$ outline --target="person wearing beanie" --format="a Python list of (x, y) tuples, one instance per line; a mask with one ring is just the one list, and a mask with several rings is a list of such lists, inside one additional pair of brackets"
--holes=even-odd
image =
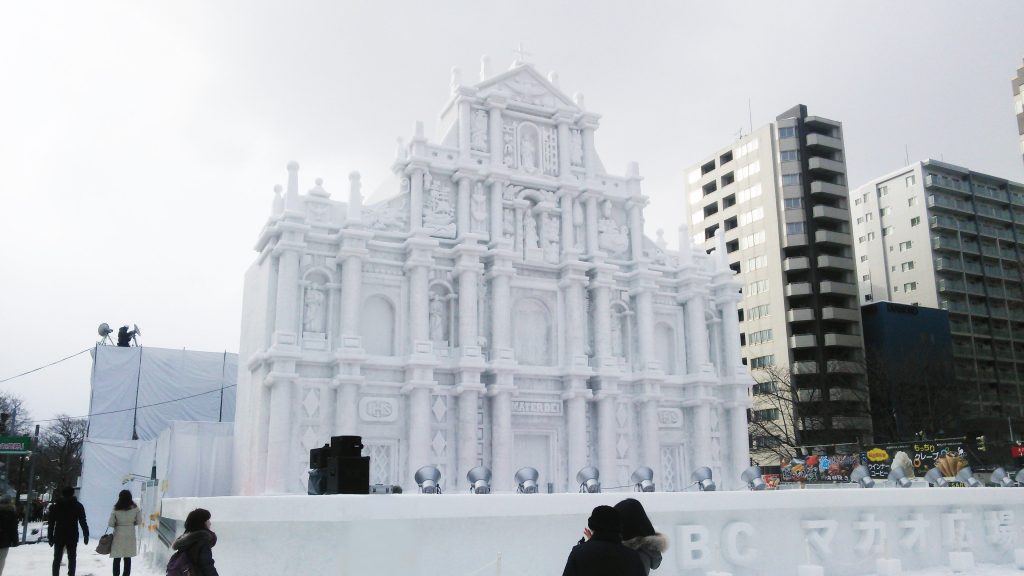
[(622, 526), (618, 511), (609, 506), (603, 505), (594, 508), (588, 522), (588, 528), (585, 532), (585, 541), (576, 545), (570, 553), (563, 571), (563, 576), (645, 576), (644, 565), (638, 552), (623, 545), (621, 536)]
[(629, 498), (617, 503), (614, 508), (618, 512), (622, 527), (622, 539), (625, 546), (637, 551), (645, 568), (645, 574), (649, 574), (651, 569), (657, 569), (661, 564), (663, 553), (668, 549), (668, 540), (663, 534), (656, 532), (641, 503), (637, 499)]

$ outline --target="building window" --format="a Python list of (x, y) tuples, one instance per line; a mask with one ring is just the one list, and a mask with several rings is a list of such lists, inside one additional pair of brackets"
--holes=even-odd
[(806, 234), (806, 227), (805, 222), (794, 222), (792, 223), (786, 223), (786, 234), (791, 235)]
[(863, 262), (867, 262), (868, 258), (869, 257), (865, 254), (860, 256), (860, 261)]
[(888, 191), (887, 186), (879, 186), (877, 190), (878, 190), (878, 195), (879, 197), (888, 195)]
[(781, 418), (781, 411), (777, 408), (767, 408), (769, 409), (754, 410), (752, 414), (754, 422), (761, 421), (775, 420)]
[(800, 174), (784, 174), (782, 177), (782, 182), (783, 186), (795, 185), (799, 185), (801, 181)]
[(789, 161), (799, 161), (799, 152), (795, 150), (789, 150), (785, 151), (780, 151), (780, 161), (784, 162)]
[(799, 209), (803, 206), (801, 198), (788, 198), (784, 200), (784, 205), (785, 209)]
[(754, 233), (744, 236), (739, 239), (739, 245), (740, 249), (745, 249), (756, 245), (763, 244), (766, 239), (765, 231), (759, 231)]
[(873, 213), (871, 212), (867, 212), (864, 217), (866, 222), (869, 222), (873, 220)]
[(912, 247), (912, 241), (906, 241), (904, 242), (900, 242), (899, 244), (899, 248), (900, 252), (903, 252), (911, 249)]
[(763, 219), (764, 215), (764, 211), (763, 206), (755, 209), (739, 214), (739, 225), (743, 226), (756, 221)]
[(891, 208), (887, 207), (882, 207), (884, 208), (880, 208), (879, 214), (883, 217), (889, 215), (891, 212)]
[(915, 217), (910, 220), (910, 223), (913, 228), (914, 227), (918, 226), (920, 223), (920, 217)]
[(882, 229), (882, 233), (883, 237), (888, 235), (892, 233), (894, 229), (893, 228), (892, 226), (887, 226)]
[(752, 282), (748, 285), (748, 289), (746, 295), (749, 296), (755, 295), (761, 293), (767, 292), (769, 288), (768, 280), (760, 280), (758, 281)]
[(767, 256), (763, 255), (748, 259), (747, 264), (747, 272), (752, 271), (757, 269), (767, 267)]
[(915, 183), (915, 177), (914, 175), (910, 175), (905, 178), (906, 185), (908, 188), (913, 186)]
[(907, 202), (908, 206), (915, 206), (917, 203), (917, 198), (918, 197), (915, 196), (908, 198)]
[(772, 341), (772, 329), (767, 329), (750, 333), (747, 342), (750, 345), (754, 345)]
[(859, 237), (858, 238), (858, 243), (863, 243), (866, 241), (866, 237), (865, 236), (861, 236)]
[(866, 274), (862, 276), (862, 281), (867, 282), (871, 281), (870, 280), (870, 275)]
[(765, 356), (755, 357), (750, 359), (750, 365), (752, 369), (761, 369), (769, 367), (774, 365), (774, 355), (767, 355)]
[(869, 232), (867, 235), (867, 239), (868, 241), (872, 241), (875, 239), (875, 235), (874, 232)]
[(795, 127), (781, 127), (778, 129), (779, 139), (788, 138), (794, 138), (796, 135), (796, 131)]
[(861, 198), (856, 198), (855, 201), (855, 205), (860, 205), (862, 202)]
[(770, 315), (769, 308), (769, 304), (762, 304), (748, 309), (747, 314), (748, 319), (751, 320), (758, 319), (763, 317), (767, 317)]
[(907, 262), (903, 262), (901, 265), (901, 271), (909, 271), (914, 269), (914, 263), (913, 261), (909, 261)]
[(910, 283), (906, 283), (902, 286), (904, 287), (904, 292), (907, 292), (916, 291), (917, 286), (917, 282), (908, 282)]
[(864, 217), (858, 217), (856, 221), (857, 224), (863, 224), (864, 222)]
[(755, 396), (760, 395), (777, 393), (779, 390), (778, 382), (774, 381), (769, 381), (765, 382), (759, 382), (754, 384), (752, 391)]

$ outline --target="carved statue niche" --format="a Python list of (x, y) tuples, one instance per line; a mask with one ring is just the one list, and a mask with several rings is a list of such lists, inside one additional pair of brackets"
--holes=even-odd
[(602, 217), (598, 223), (599, 240), (598, 244), (601, 249), (613, 255), (618, 254), (629, 248), (629, 228), (625, 225), (619, 225), (612, 217), (612, 205), (610, 200), (605, 200), (602, 206)]
[(560, 247), (559, 236), (560, 238), (560, 229), (559, 220), (557, 216), (545, 213), (540, 215), (544, 222), (542, 238), (541, 240), (545, 259), (548, 263), (558, 263), (559, 259)]
[(423, 217), (424, 227), (434, 236), (453, 238), (455, 235), (454, 208), (452, 200), (452, 188), (450, 183), (437, 178), (431, 178), (427, 188), (429, 192), (429, 201), (424, 203), (424, 212)]
[(585, 250), (585, 217), (582, 202), (577, 198), (573, 203), (574, 244), (577, 250), (581, 252)]
[(539, 239), (537, 227), (537, 219), (532, 207), (524, 212), (524, 223), (525, 245), (527, 251), (539, 248)]
[(526, 172), (531, 174), (539, 172), (541, 167), (540, 154), (541, 139), (539, 131), (536, 126), (530, 123), (522, 123), (519, 128), (519, 164), (521, 169)]
[(475, 109), (473, 112), (471, 128), (471, 149), (484, 152), (488, 152), (488, 113), (482, 109)]
[(484, 185), (480, 182), (476, 182), (472, 194), (470, 211), (471, 215), (471, 232), (486, 234), (488, 229), (487, 227), (488, 211), (486, 195), (484, 191)]
[(577, 129), (573, 129), (570, 133), (570, 137), (571, 165), (579, 167), (583, 166), (584, 160), (582, 136), (581, 131)]
[(326, 300), (322, 283), (315, 281), (306, 287), (304, 293), (303, 316), (303, 331), (309, 333), (325, 333)]
[(431, 341), (438, 345), (445, 346), (449, 344), (450, 324), (450, 306), (451, 294), (447, 287), (440, 284), (435, 284), (430, 288), (429, 305), (429, 336)]

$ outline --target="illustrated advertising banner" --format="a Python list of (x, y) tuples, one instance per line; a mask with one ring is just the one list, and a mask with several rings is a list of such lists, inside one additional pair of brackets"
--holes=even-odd
[(780, 463), (781, 469), (781, 481), (786, 482), (850, 482), (850, 474), (855, 467), (863, 461), (861, 455), (840, 453), (829, 455), (812, 455), (802, 459), (794, 458), (783, 458)]
[(937, 468), (947, 477), (953, 477), (963, 468), (970, 465), (968, 454), (964, 448), (962, 439), (893, 443), (868, 447), (865, 453), (870, 474), (874, 478), (887, 478), (895, 457), (900, 452), (905, 453), (909, 459), (915, 476), (922, 477), (933, 467)]

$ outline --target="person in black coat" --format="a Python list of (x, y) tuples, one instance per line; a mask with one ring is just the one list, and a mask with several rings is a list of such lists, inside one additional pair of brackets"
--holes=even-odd
[(208, 510), (197, 508), (188, 514), (185, 521), (184, 533), (172, 543), (172, 550), (181, 551), (189, 559), (189, 563), (198, 571), (196, 576), (219, 576), (214, 564), (212, 553), (212, 548), (217, 542), (216, 534), (210, 530), (211, 524), (211, 514)]
[(19, 542), (17, 513), (13, 504), (10, 496), (4, 496), (0, 501), (0, 575), (3, 574), (6, 558), (10, 547), (18, 546)]
[(641, 503), (637, 499), (629, 498), (614, 505), (622, 524), (622, 537), (624, 545), (638, 552), (645, 568), (645, 574), (649, 574), (651, 569), (657, 569), (661, 564), (663, 555), (668, 547), (668, 540), (663, 534), (656, 532)]
[(621, 534), (621, 524), (618, 512), (610, 506), (599, 506), (594, 508), (588, 522), (589, 530), (584, 533), (589, 535), (589, 539), (576, 545), (570, 553), (563, 571), (563, 576), (645, 576), (644, 566), (637, 552), (623, 545)]
[(58, 576), (61, 561), (66, 548), (68, 559), (68, 576), (75, 576), (77, 549), (80, 525), (85, 545), (89, 544), (89, 533), (84, 506), (74, 497), (74, 487), (64, 487), (61, 493), (63, 497), (51, 506), (48, 516), (47, 536), (50, 546), (54, 548), (54, 558), (52, 568), (52, 576)]

